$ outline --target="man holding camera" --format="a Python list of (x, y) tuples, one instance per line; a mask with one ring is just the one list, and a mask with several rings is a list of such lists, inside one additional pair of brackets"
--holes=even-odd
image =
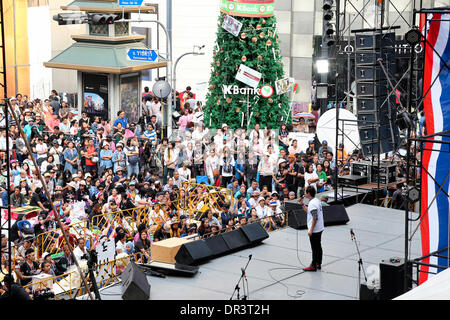
[(303, 202), (303, 198), (299, 200), (301, 205), (302, 203), (304, 209), (307, 213), (307, 221), (308, 235), (310, 240), (312, 252), (312, 261), (310, 266), (302, 270), (307, 271), (315, 271), (321, 269), (323, 250), (322, 252), (321, 240), (321, 236), (324, 229), (323, 212), (321, 203), (319, 199), (315, 198), (316, 193), (316, 189), (312, 186), (308, 186), (305, 191), (305, 197), (310, 200), (307, 206)]

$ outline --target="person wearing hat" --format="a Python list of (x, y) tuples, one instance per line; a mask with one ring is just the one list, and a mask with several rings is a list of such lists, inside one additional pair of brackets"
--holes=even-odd
[(258, 218), (260, 219), (264, 218), (268, 216), (268, 207), (266, 204), (266, 199), (263, 197), (259, 197), (257, 200), (257, 204), (255, 208), (256, 208)]
[(308, 148), (306, 150), (306, 156), (308, 160), (308, 161), (312, 161), (314, 156), (318, 154), (317, 149), (316, 150), (314, 140), (309, 140), (308, 143)]
[(345, 164), (342, 169), (342, 172), (340, 174), (341, 176), (350, 175), (350, 166), (347, 164)]
[(322, 157), (323, 156), (323, 152), (326, 151), (328, 152), (329, 151), (333, 152), (332, 148), (329, 145), (328, 147), (328, 142), (325, 140), (322, 141), (322, 146), (320, 147), (318, 151), (319, 157)]
[[(229, 220), (233, 220), (237, 218), (237, 215), (231, 212), (230, 209), (230, 204), (226, 203), (225, 202), (222, 206), (221, 220), (222, 228), (226, 228), (227, 225)], [(211, 225), (211, 220), (210, 223)]]
[(44, 263), (48, 263), (49, 265), (50, 270), (47, 271), (49, 271), (51, 275), (56, 276), (57, 272), (57, 270), (55, 262), (53, 259), (51, 254), (47, 252), (44, 252), (42, 256), (43, 261), (41, 267), (41, 268), (45, 274), (45, 270), (46, 271), (43, 266)]
[(32, 128), (36, 128), (37, 129), (34, 118), (31, 117), (28, 121), (28, 123), (24, 126), (23, 131), (24, 131), (26, 135), (29, 141), (32, 133)]
[(99, 157), (100, 162), (99, 165), (99, 170), (98, 175), (102, 177), (103, 172), (107, 171), (108, 169), (113, 168), (113, 163), (112, 159), (113, 157), (113, 153), (111, 149), (110, 151), (110, 144), (107, 142), (103, 142), (102, 149), (100, 150)]
[(251, 193), (249, 198), (248, 202), (252, 209), (256, 207), (258, 203), (258, 199), (260, 198), (260, 192), (259, 190), (255, 190), (255, 191)]
[(122, 143), (117, 143), (116, 146), (116, 150), (113, 154), (112, 159), (113, 164), (113, 169), (114, 173), (117, 173), (119, 169), (122, 170), (126, 167), (126, 155), (124, 151), (123, 150), (124, 148)]
[(267, 212), (267, 216), (269, 216), (272, 229), (274, 230), (279, 228), (283, 226), (285, 220), (283, 214), (282, 216), (282, 211), (280, 206), (277, 200), (270, 200), (269, 203), (269, 207)]

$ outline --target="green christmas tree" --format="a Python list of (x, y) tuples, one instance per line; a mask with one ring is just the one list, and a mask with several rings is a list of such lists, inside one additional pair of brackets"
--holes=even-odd
[[(209, 82), (209, 90), (207, 94), (204, 121), (206, 126), (213, 128), (220, 128), (224, 122), (234, 130), (242, 126), (252, 128), (257, 121), (263, 127), (270, 125), (274, 128), (279, 128), (280, 124), (289, 122), (291, 118), (288, 93), (277, 95), (275, 82), (285, 77), (280, 53), (278, 36), (276, 30), (276, 20), (275, 16), (265, 17), (232, 17), (243, 24), (238, 34), (234, 35), (222, 27), (224, 21), (228, 15), (222, 12), (219, 16), (217, 38), (213, 55), (212, 70)], [(235, 78), (241, 64), (261, 73), (261, 78), (257, 87), (260, 91), (264, 85), (270, 85), (273, 89), (273, 94), (269, 97), (250, 91), (251, 87)], [(228, 89), (224, 90), (225, 85)]]

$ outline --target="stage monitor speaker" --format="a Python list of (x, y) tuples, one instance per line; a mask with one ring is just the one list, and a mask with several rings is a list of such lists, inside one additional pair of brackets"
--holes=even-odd
[(144, 272), (133, 262), (131, 261), (126, 268), (122, 274), (122, 300), (149, 300), (151, 287)]
[(254, 223), (248, 224), (241, 227), (240, 228), (243, 232), (252, 245), (255, 244), (259, 243), (265, 239), (266, 239), (270, 236), (260, 223), (256, 222)]
[(323, 206), (322, 209), (323, 209), (324, 223), (325, 226), (340, 225), (345, 224), (350, 221), (348, 216), (344, 205), (331, 205), (329, 206)]
[(369, 300), (373, 301), (374, 300), (379, 300), (380, 298), (379, 292), (376, 292), (375, 289), (370, 289), (364, 284), (360, 284), (359, 300), (363, 300), (367, 301)]
[(205, 239), (204, 240), (206, 244), (209, 248), (212, 253), (213, 256), (219, 256), (223, 254), (227, 253), (232, 250), (231, 249), (227, 244), (223, 238), (221, 233), (217, 235), (213, 236)]
[(289, 212), (290, 211), (294, 211), (303, 210), (303, 208), (301, 204), (300, 206), (299, 199), (295, 199), (293, 200), (289, 200), (284, 203), (284, 205), (285, 211)]
[(175, 257), (176, 263), (188, 265), (196, 265), (209, 259), (213, 256), (212, 252), (203, 239), (198, 240), (186, 243), (183, 244), (178, 251)]
[(303, 229), (307, 228), (307, 213), (302, 209), (298, 209), (296, 210), (288, 211), (287, 214), (287, 225), (292, 228), (297, 229)]
[(407, 269), (407, 291), (404, 290), (405, 262), (404, 258), (390, 258), (392, 259), (382, 260), (379, 265), (380, 269), (380, 286), (381, 284), (380, 296), (381, 300), (389, 300), (394, 298), (404, 293), (409, 290), (412, 286), (412, 268), (411, 264), (408, 264)]
[[(345, 208), (344, 205), (331, 205), (329, 206), (322, 206), (324, 223), (325, 226), (342, 225), (350, 221)], [(287, 213), (287, 220), (288, 226), (297, 229), (307, 229), (307, 213), (302, 209), (298, 210), (291, 211)]]
[(198, 266), (190, 266), (182, 264), (176, 263), (171, 263), (156, 261), (151, 261), (146, 264), (141, 264), (141, 267), (154, 271), (162, 273), (163, 275), (167, 275), (184, 276), (189, 277), (194, 275), (198, 272), (199, 268)]
[(239, 228), (234, 230), (223, 233), (222, 236), (224, 240), (227, 244), (230, 249), (233, 250), (237, 249), (242, 248), (251, 244), (251, 243), (242, 230), (242, 228)]

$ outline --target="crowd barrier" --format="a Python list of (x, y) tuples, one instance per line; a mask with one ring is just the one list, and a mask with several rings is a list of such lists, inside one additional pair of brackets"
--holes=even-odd
[(231, 189), (224, 188), (189, 182), (182, 182), (179, 204), (179, 211), (183, 214), (190, 220), (200, 220), (204, 215), (207, 210), (211, 210), (214, 213), (221, 213), (224, 203), (232, 209), (234, 204), (234, 197)]

